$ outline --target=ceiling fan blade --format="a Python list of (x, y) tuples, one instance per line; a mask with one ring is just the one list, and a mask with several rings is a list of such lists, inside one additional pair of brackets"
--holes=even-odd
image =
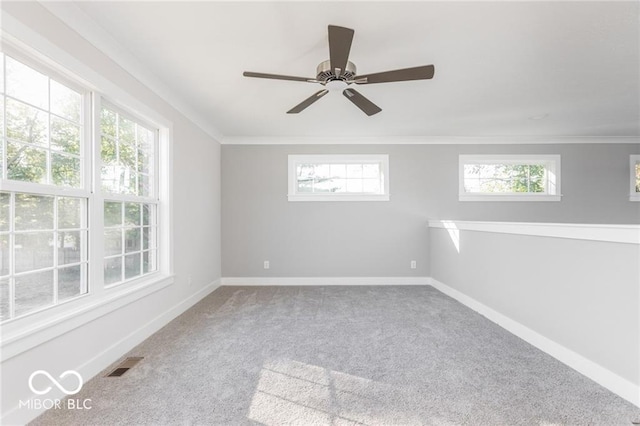
[(324, 89), (317, 92), (313, 95), (302, 102), (287, 112), (287, 114), (296, 114), (302, 111), (328, 93), (328, 89)]
[[(347, 64), (354, 33), (353, 29), (330, 25), (328, 27), (328, 32), (330, 56), (330, 61), (331, 69), (335, 71), (337, 77), (345, 71)], [(335, 70), (339, 68), (339, 72)]]
[(365, 97), (355, 90), (351, 88), (348, 88), (343, 91), (343, 95), (346, 97), (366, 114), (366, 115), (371, 116), (381, 111), (381, 108), (380, 108)]
[(421, 66), (410, 68), (389, 71), (364, 75), (359, 75), (355, 76), (354, 81), (357, 84), (367, 84), (391, 82), (417, 80), (433, 78), (435, 69), (433, 65), (428, 65), (426, 66)]
[(261, 78), (283, 80), (296, 81), (316, 83), (319, 82), (314, 78), (307, 78), (303, 77), (289, 76), (273, 74), (261, 73), (251, 72), (245, 71), (242, 76), (249, 77)]

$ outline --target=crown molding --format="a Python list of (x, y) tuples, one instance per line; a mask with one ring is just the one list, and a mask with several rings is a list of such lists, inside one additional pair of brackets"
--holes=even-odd
[(154, 92), (219, 143), (229, 145), (388, 145), (419, 145), (442, 144), (447, 145), (498, 144), (599, 144), (604, 143), (627, 144), (640, 144), (640, 136), (467, 136), (393, 136), (347, 137), (333, 136), (325, 137), (295, 136), (226, 136), (211, 124), (210, 118), (199, 112), (194, 108), (180, 95), (161, 80), (121, 44), (76, 4), (72, 2), (55, 2), (39, 0), (39, 4), (115, 62), (131, 75)]
[(53, 15), (81, 36), (88, 42), (107, 56), (132, 76), (155, 93), (215, 140), (219, 142), (223, 139), (223, 134), (211, 124), (209, 119), (196, 111), (193, 107), (155, 75), (121, 44), (95, 21), (75, 4), (71, 2), (58, 2), (40, 1), (39, 3)]
[(365, 137), (317, 137), (303, 136), (299, 137), (291, 136), (280, 137), (274, 136), (267, 137), (251, 136), (224, 136), (220, 143), (227, 145), (354, 145), (462, 145), (485, 144), (640, 144), (640, 137), (616, 136), (599, 136), (595, 137), (587, 136), (483, 136), (479, 137), (461, 136), (387, 136)]

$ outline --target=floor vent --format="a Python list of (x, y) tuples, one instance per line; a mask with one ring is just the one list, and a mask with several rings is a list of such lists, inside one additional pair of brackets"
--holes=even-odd
[(105, 377), (119, 377), (126, 373), (130, 369), (134, 367), (137, 363), (143, 359), (143, 357), (128, 357), (121, 363), (112, 371)]

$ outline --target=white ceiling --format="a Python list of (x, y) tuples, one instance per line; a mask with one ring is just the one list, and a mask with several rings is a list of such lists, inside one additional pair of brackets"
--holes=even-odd
[[(506, 2), (324, 2), (121, 2), (79, 2), (75, 3), (137, 60), (139, 64), (185, 103), (193, 113), (217, 128), (226, 138), (256, 136), (271, 138), (288, 137), (421, 137), (458, 136), (489, 137), (639, 136), (639, 57), (639, 2)], [(434, 63), (436, 70), (434, 80), (358, 86), (358, 90), (384, 110), (369, 118), (339, 93), (331, 93), (300, 114), (291, 115), (284, 113), (322, 87), (315, 84), (242, 77), (243, 70), (314, 77), (317, 64), (328, 58), (327, 27), (328, 23), (356, 29), (350, 57), (361, 74)]]

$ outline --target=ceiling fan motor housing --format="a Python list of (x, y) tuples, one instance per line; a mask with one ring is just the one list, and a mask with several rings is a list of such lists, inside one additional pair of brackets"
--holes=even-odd
[(317, 80), (323, 83), (323, 84), (334, 80), (343, 80), (341, 81), (353, 80), (356, 74), (356, 65), (349, 61), (347, 63), (346, 70), (340, 72), (340, 75), (337, 75), (331, 67), (330, 60), (326, 60), (321, 63), (317, 66)]

